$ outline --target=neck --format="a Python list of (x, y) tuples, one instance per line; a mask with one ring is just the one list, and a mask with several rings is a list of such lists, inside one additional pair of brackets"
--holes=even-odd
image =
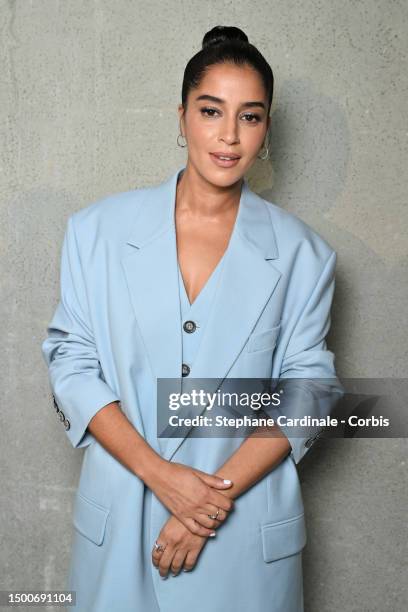
[(177, 185), (176, 196), (176, 209), (191, 213), (193, 216), (210, 218), (225, 215), (238, 208), (243, 182), (242, 178), (232, 185), (224, 187), (215, 185), (211, 183), (191, 165), (188, 163), (185, 169), (179, 178)]

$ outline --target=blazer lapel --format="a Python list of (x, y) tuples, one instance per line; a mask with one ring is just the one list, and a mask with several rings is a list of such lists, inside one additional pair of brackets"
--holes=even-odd
[[(181, 378), (182, 354), (182, 325), (180, 309), (175, 221), (174, 216), (177, 179), (184, 167), (180, 167), (172, 177), (157, 187), (146, 190), (146, 195), (127, 240), (130, 251), (123, 256), (122, 262), (134, 310), (155, 377), (177, 379), (171, 382), (171, 392), (186, 391), (191, 379), (206, 378), (213, 380), (205, 381), (205, 391), (214, 392), (226, 377), (278, 283), (281, 273), (270, 261), (278, 257), (276, 241), (267, 204), (249, 188), (247, 181), (243, 182), (238, 212), (226, 254), (220, 283), (210, 310), (199, 349), (188, 377)], [(177, 431), (178, 438), (159, 438), (163, 454), (168, 460), (172, 457), (191, 429), (187, 428), (183, 432)], [(196, 409), (194, 416), (201, 413)]]

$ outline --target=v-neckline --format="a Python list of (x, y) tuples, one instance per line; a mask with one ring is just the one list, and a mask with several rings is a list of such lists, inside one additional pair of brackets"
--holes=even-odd
[(187, 293), (187, 292), (180, 266), (179, 261), (178, 262), (178, 268), (181, 287), (185, 298), (189, 308), (192, 308), (196, 306), (197, 302), (213, 280), (214, 277), (218, 271), (226, 255), (228, 248), (224, 252), (224, 253), (221, 257), (203, 286), (200, 291), (191, 303)]
[[(230, 249), (233, 240), (238, 229), (238, 225), (242, 214), (242, 202), (244, 194), (245, 184), (245, 178), (242, 183), (238, 207), (235, 219), (226, 249), (204, 285), (192, 303), (190, 302), (185, 285), (183, 275), (182, 275), (178, 256), (178, 252), (176, 257), (178, 270), (183, 292), (189, 308), (195, 306), (200, 297), (209, 284), (221, 265)], [(176, 238), (177, 243), (177, 235), (175, 215), (175, 211), (177, 192), (177, 185), (185, 170), (185, 167), (178, 174), (176, 184), (176, 194), (173, 203), (173, 225)]]

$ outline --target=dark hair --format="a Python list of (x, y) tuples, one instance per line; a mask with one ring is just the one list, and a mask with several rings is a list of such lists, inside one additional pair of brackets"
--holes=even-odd
[(207, 70), (210, 66), (229, 62), (240, 66), (245, 64), (250, 66), (258, 72), (262, 79), (268, 97), (268, 115), (272, 104), (274, 80), (272, 69), (269, 64), (255, 46), (250, 43), (248, 37), (241, 29), (231, 26), (216, 26), (205, 34), (202, 43), (202, 49), (191, 58), (187, 64), (185, 69), (182, 87), (182, 103), (185, 109), (187, 108), (187, 98), (190, 91), (198, 87)]

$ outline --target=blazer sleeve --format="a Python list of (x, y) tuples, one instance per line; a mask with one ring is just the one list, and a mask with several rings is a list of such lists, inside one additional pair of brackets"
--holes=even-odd
[(104, 380), (93, 334), (89, 313), (86, 290), (75, 231), (74, 214), (68, 220), (61, 253), (60, 288), (60, 300), (47, 330), (48, 336), (42, 344), (42, 353), (48, 368), (49, 383), (53, 393), (54, 405), (63, 424), (69, 440), (74, 448), (88, 446), (94, 438), (87, 429), (88, 423), (100, 408), (114, 401), (119, 401), (118, 397)]
[[(300, 313), (289, 340), (282, 363), (279, 381), (279, 390), (283, 390), (278, 412), (288, 418), (300, 418), (306, 415), (319, 418), (329, 416), (344, 394), (344, 389), (337, 377), (334, 364), (335, 358), (334, 353), (327, 349), (326, 336), (330, 328), (331, 320), (330, 314), (335, 285), (336, 252), (332, 251), (324, 265), (316, 283)], [(279, 425), (291, 444), (291, 455), (296, 464), (302, 459), (323, 431), (323, 427), (298, 427)]]

